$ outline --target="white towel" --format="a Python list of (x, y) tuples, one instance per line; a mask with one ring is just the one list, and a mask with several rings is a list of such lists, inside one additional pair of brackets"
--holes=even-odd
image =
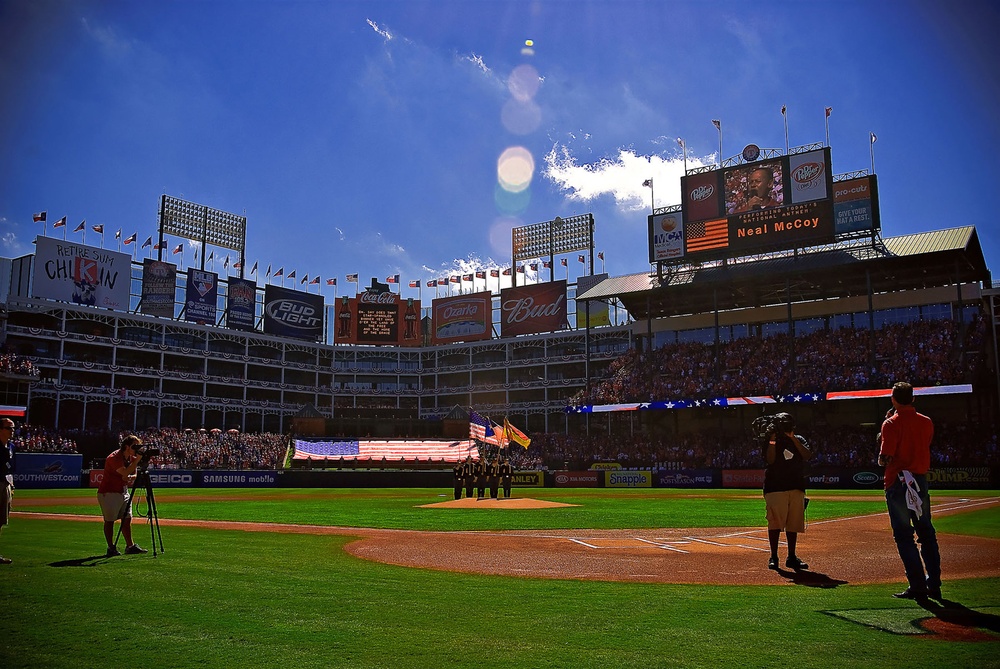
[(906, 487), (906, 500), (907, 508), (913, 512), (918, 519), (922, 516), (922, 501), (919, 494), (920, 490), (919, 485), (909, 470), (903, 470), (900, 474), (900, 479)]

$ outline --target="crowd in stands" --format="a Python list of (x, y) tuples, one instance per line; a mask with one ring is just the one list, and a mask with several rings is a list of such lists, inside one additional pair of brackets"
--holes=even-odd
[[(643, 432), (620, 436), (596, 430), (590, 435), (551, 433), (533, 433), (529, 448), (511, 445), (508, 452), (514, 468), (520, 470), (547, 469), (586, 469), (596, 462), (615, 462), (626, 468), (699, 469), (716, 468), (757, 468), (763, 465), (761, 445), (748, 430), (744, 433), (716, 430), (656, 437)], [(147, 446), (161, 451), (151, 462), (151, 468), (180, 469), (277, 469), (283, 467), (287, 448), (287, 436), (276, 433), (247, 433), (235, 431), (151, 428), (136, 433)], [(797, 429), (807, 440), (814, 454), (811, 466), (873, 467), (877, 456), (877, 426), (803, 426)], [(996, 433), (988, 426), (936, 422), (934, 443), (932, 448), (933, 466), (991, 466), (1000, 461)], [(28, 424), (20, 424), (12, 440), (16, 452), (79, 453), (74, 436)], [(496, 447), (483, 445), (482, 449), (488, 458), (495, 458)], [(103, 457), (93, 459), (90, 466), (103, 467)]]
[[(719, 430), (658, 438), (642, 433), (624, 437), (602, 433), (587, 435), (535, 434), (526, 456), (538, 466), (548, 469), (586, 469), (596, 462), (615, 462), (625, 468), (696, 469), (763, 468), (762, 444), (748, 431), (740, 435)], [(876, 443), (878, 427), (828, 426), (803, 425), (795, 430), (805, 437), (814, 455), (809, 465), (816, 467), (875, 467), (878, 451)], [(991, 428), (937, 423), (932, 450), (932, 467), (994, 466), (998, 460), (997, 436)]]
[(663, 400), (786, 394), (890, 387), (894, 381), (904, 377), (915, 386), (945, 385), (970, 382), (971, 361), (980, 353), (985, 329), (984, 319), (980, 316), (970, 323), (960, 324), (948, 319), (887, 324), (874, 332), (857, 328), (822, 330), (793, 338), (784, 333), (762, 338), (743, 338), (719, 343), (717, 356), (713, 344), (693, 343), (669, 344), (651, 352), (632, 350), (612, 362), (605, 377), (572, 399), (574, 405), (609, 404)]
[(40, 369), (36, 364), (26, 357), (16, 354), (8, 350), (0, 351), (0, 375), (7, 376), (40, 377)]
[(276, 469), (283, 466), (286, 452), (286, 436), (278, 433), (247, 433), (234, 430), (180, 430), (169, 428), (151, 428), (137, 433), (146, 447), (158, 449), (160, 453), (151, 461), (154, 468), (198, 469)]
[(40, 426), (25, 423), (19, 424), (15, 421), (16, 428), (11, 440), (13, 446), (16, 452), (59, 453), (78, 453), (76, 440), (69, 434)]

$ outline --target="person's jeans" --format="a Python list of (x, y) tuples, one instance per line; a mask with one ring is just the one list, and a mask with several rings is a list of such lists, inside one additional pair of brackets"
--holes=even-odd
[[(909, 585), (915, 591), (924, 592), (928, 589), (940, 589), (941, 585), (940, 555), (935, 531), (931, 522), (930, 500), (925, 475), (913, 475), (920, 488), (919, 494), (922, 504), (922, 513), (919, 519), (906, 505), (906, 487), (902, 481), (897, 480), (885, 492), (890, 523), (899, 554), (902, 560)], [(914, 531), (920, 544), (919, 552), (914, 539)]]

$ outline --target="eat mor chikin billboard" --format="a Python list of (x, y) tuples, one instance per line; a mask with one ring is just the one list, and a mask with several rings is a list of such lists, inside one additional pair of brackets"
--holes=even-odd
[(567, 282), (563, 280), (508, 288), (501, 291), (501, 337), (557, 331), (568, 328), (567, 293)]

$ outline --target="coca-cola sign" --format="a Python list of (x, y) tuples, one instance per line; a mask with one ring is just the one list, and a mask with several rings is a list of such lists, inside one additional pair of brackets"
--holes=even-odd
[(567, 301), (566, 297), (567, 285), (565, 280), (504, 289), (501, 293), (501, 336), (509, 336), (556, 331), (567, 328)]

